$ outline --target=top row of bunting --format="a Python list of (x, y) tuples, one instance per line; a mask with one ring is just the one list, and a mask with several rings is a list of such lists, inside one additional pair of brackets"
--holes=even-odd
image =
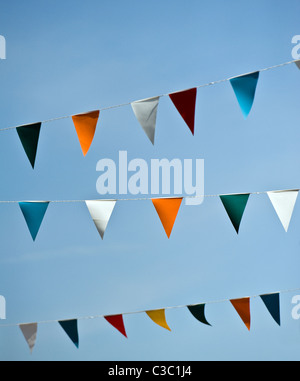
[[(253, 104), (260, 71), (257, 71), (231, 78), (229, 80), (234, 92), (244, 117), (246, 119), (251, 110)], [(158, 96), (135, 101), (130, 103), (133, 111), (139, 123), (152, 144), (154, 145), (157, 112), (160, 96)], [(100, 113), (100, 110), (90, 111), (90, 112), (72, 115), (72, 119), (74, 124), (84, 157), (88, 152), (93, 140)], [(188, 89), (168, 94), (171, 100), (193, 135), (195, 127), (195, 114), (197, 91), (197, 87)], [(16, 127), (17, 132), (23, 147), (33, 169), (34, 168), (41, 126), (43, 122), (23, 125)], [(298, 67), (300, 70), (300, 60), (294, 61)]]

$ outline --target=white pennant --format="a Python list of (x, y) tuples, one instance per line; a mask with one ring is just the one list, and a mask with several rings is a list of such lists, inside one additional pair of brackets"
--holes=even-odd
[(159, 97), (152, 97), (154, 98), (149, 98), (137, 101), (132, 102), (131, 105), (134, 113), (137, 119), (141, 125), (146, 134), (152, 143), (154, 145), (154, 141), (156, 122), (157, 110), (159, 101)]
[(114, 207), (116, 203), (116, 200), (93, 200), (89, 201), (85, 201), (91, 216), (102, 239), (103, 239), (104, 233), (106, 229), (107, 225), (113, 211)]
[(36, 341), (37, 331), (37, 323), (27, 323), (25, 324), (20, 324), (19, 326), (26, 340), (29, 347), (31, 354)]
[(299, 190), (286, 190), (282, 191), (273, 191), (267, 192), (268, 196), (286, 232), (287, 232), (295, 204)]
[(296, 60), (298, 61), (295, 61), (295, 63), (300, 70), (300, 60)]

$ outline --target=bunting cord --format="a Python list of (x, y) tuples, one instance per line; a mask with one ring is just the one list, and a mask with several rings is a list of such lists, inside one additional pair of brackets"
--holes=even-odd
[[(194, 87), (198, 89), (204, 87), (211, 86), (225, 82), (229, 81), (234, 78), (253, 73), (253, 71), (251, 72), (242, 74), (232, 77), (215, 81), (209, 82), (205, 84), (199, 85)], [(91, 110), (87, 111), (70, 115), (52, 118), (42, 121), (39, 122), (42, 123), (42, 124), (60, 120), (70, 118), (75, 115), (85, 114), (89, 112)], [(261, 72), (262, 72), (275, 69), (281, 67), (300, 61), (298, 60), (291, 60), (293, 61), (289, 61), (258, 70), (255, 70)], [(98, 109), (100, 112), (112, 109), (114, 109), (130, 105), (133, 101), (131, 102), (121, 103), (121, 104), (109, 106)], [(31, 123), (27, 123), (21, 125), (9, 127), (4, 128), (0, 129), (0, 132), (15, 129), (18, 127), (26, 126), (29, 124), (33, 124)], [(168, 96), (172, 93), (166, 93), (157, 96), (158, 98)], [(184, 90), (178, 90), (174, 92), (179, 92)], [(183, 89), (186, 90), (188, 89)]]
[(133, 198), (104, 198), (90, 199), (56, 200), (0, 200), (0, 204), (3, 203), (8, 203), (31, 202), (41, 202), (62, 203), (83, 203), (89, 200), (96, 201), (143, 201), (159, 199), (171, 199), (176, 198), (189, 199), (193, 199), (207, 197), (218, 197), (228, 195), (243, 195), (241, 194), (257, 195), (266, 194), (270, 192), (300, 191), (300, 188), (294, 188), (292, 189), (286, 189), (266, 191), (247, 192), (233, 193), (212, 194), (194, 195), (182, 196), (184, 195), (164, 196), (155, 197)]
[(298, 291), (300, 291), (300, 287), (298, 288), (288, 289), (266, 293), (247, 296), (236, 298), (228, 298), (197, 303), (191, 304), (172, 306), (170, 306), (148, 310), (142, 310), (126, 312), (111, 314), (105, 314), (89, 316), (84, 316), (73, 318), (56, 319), (40, 321), (33, 321), (25, 323), (0, 324), (0, 327), (14, 327), (22, 325), (30, 324), (35, 323), (40, 324), (44, 324), (55, 323), (60, 321), (75, 320), (85, 320), (103, 318), (109, 316), (122, 315), (126, 315), (139, 314), (144, 313), (148, 311), (158, 311), (162, 309), (167, 310), (175, 309), (179, 309), (189, 307), (196, 306), (200, 304), (212, 304), (228, 302), (232, 300), (239, 299), (248, 298), (253, 299), (261, 296), (262, 295), (267, 295), (287, 293)]

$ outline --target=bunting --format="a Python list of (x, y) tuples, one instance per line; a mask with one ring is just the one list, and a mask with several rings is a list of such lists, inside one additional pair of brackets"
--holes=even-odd
[(31, 235), (33, 240), (35, 240), (39, 230), (45, 214), (48, 207), (49, 203), (48, 201), (30, 201), (26, 202), (18, 202), (26, 222)]
[(19, 327), (21, 330), (27, 343), (31, 353), (32, 353), (33, 349), (35, 345), (37, 334), (37, 323), (28, 323), (26, 324), (20, 324)]
[(120, 314), (116, 315), (104, 316), (105, 319), (115, 328), (127, 338), (127, 335), (125, 329), (123, 318), (122, 314)]
[(172, 331), (171, 330), (166, 321), (165, 313), (165, 309), (160, 309), (158, 310), (153, 310), (145, 311), (146, 313), (151, 319), (154, 322), (158, 325), (170, 331)]
[(300, 60), (293, 60), (249, 73), (211, 82), (179, 91), (165, 94), (112, 106), (92, 111), (66, 116), (57, 117), (39, 122), (15, 127), (9, 127), (0, 129), (2, 131), (12, 129), (16, 129), (24, 149), (33, 169), (34, 167), (41, 125), (44, 123), (66, 118), (72, 118), (84, 157), (89, 150), (93, 140), (99, 116), (101, 111), (116, 108), (130, 104), (136, 117), (152, 144), (154, 144), (157, 111), (159, 99), (164, 96), (168, 96), (187, 125), (194, 136), (195, 120), (195, 113), (197, 93), (197, 89), (213, 85), (227, 81), (230, 82), (244, 117), (246, 119), (253, 105), (253, 104), (260, 72), (269, 70), (295, 63), (300, 69)]
[(104, 235), (107, 225), (112, 213), (116, 203), (116, 200), (88, 200), (86, 201), (85, 201), (91, 216), (100, 235), (103, 240), (104, 236)]
[(298, 190), (286, 190), (284, 191), (271, 191), (267, 192), (267, 194), (286, 232), (287, 232), (296, 201), (298, 194)]
[[(266, 293), (234, 299), (225, 299), (196, 304), (190, 304), (170, 307), (166, 307), (161, 309), (150, 310), (130, 312), (124, 312), (120, 314), (112, 315), (102, 315), (81, 317), (80, 319), (88, 319), (103, 318), (123, 335), (127, 338), (123, 317), (125, 315), (144, 313), (156, 324), (169, 331), (171, 330), (166, 320), (165, 312), (166, 308), (171, 309), (187, 308), (189, 311), (197, 320), (206, 325), (211, 326), (205, 316), (205, 307), (210, 303), (222, 303), (228, 300), (236, 311), (249, 331), (251, 318), (250, 313), (250, 299), (257, 298), (261, 299), (275, 322), (280, 326), (280, 306), (279, 299), (281, 293), (300, 291), (300, 288), (279, 291), (272, 293)], [(0, 327), (11, 326), (19, 326), (27, 343), (31, 354), (36, 342), (38, 325), (45, 323), (58, 322), (68, 336), (77, 348), (79, 348), (78, 318), (64, 320), (52, 320), (30, 323), (4, 324), (0, 324)]]
[(186, 90), (169, 94), (169, 96), (178, 111), (186, 123), (193, 135), (194, 135), (195, 114), (196, 98), (197, 92), (197, 88), (194, 88)]
[(77, 319), (69, 319), (71, 320), (67, 320), (57, 321), (66, 333), (77, 348), (79, 347), (78, 326), (77, 328)]
[(236, 77), (230, 79), (230, 82), (234, 91), (244, 117), (246, 119), (252, 107), (254, 99), (257, 83), (259, 76), (259, 72), (257, 71), (252, 73)]
[(72, 118), (82, 150), (84, 157), (87, 153), (93, 140), (100, 112), (101, 111), (97, 110), (82, 114), (73, 115)]
[(235, 194), (231, 195), (220, 195), (220, 198), (234, 227), (237, 233), (238, 234), (241, 221), (244, 211), (249, 197), (249, 194)]
[(159, 101), (159, 97), (152, 97), (154, 98), (149, 98), (133, 102), (131, 104), (133, 111), (136, 117), (150, 141), (154, 144), (155, 132), (156, 124), (157, 112)]
[(157, 212), (168, 238), (170, 238), (170, 237), (177, 215), (179, 209), (182, 201), (182, 197), (180, 198), (168, 198), (156, 199), (152, 199), (152, 202)]
[(41, 122), (37, 123), (36, 123), (18, 127), (17, 126), (16, 130), (25, 152), (30, 162), (33, 169), (34, 169), (37, 150), (40, 132), (41, 124)]
[[(97, 200), (64, 200), (58, 201), (54, 200), (50, 201), (0, 201), (0, 203), (18, 203), (23, 215), (32, 238), (35, 241), (47, 209), (50, 202), (54, 203), (63, 202), (84, 202), (88, 210), (96, 228), (102, 240), (117, 201), (134, 201), (135, 199), (99, 199)], [(168, 238), (170, 238), (183, 198), (188, 198), (194, 196), (183, 196), (179, 197), (151, 198), (137, 199), (138, 200), (151, 200), (163, 227)], [(253, 192), (256, 194), (267, 194), (286, 232), (287, 232), (299, 190), (298, 188), (293, 190), (282, 190), (262, 192)], [(200, 197), (218, 197), (221, 201), (230, 220), (237, 234), (239, 233), (240, 225), (249, 197), (251, 193), (238, 194), (204, 195)]]
[(250, 329), (250, 298), (248, 297), (244, 297), (246, 298), (234, 299), (230, 300), (231, 303), (241, 318), (248, 329), (249, 331)]

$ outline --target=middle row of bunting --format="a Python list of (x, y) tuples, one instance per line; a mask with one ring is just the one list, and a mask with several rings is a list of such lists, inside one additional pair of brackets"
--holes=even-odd
[[(281, 190), (262, 192), (267, 194), (285, 231), (287, 232), (298, 195), (299, 189), (293, 189), (289, 190)], [(153, 204), (168, 238), (170, 238), (171, 233), (181, 205), (183, 197), (170, 197), (166, 198), (153, 198), (144, 200), (151, 200)], [(83, 201), (86, 205), (94, 223), (102, 239), (104, 238), (104, 234), (117, 201), (124, 201), (126, 200), (119, 200), (101, 199), (99, 200), (87, 200)], [(26, 222), (30, 233), (33, 240), (35, 240), (45, 215), (48, 205), (53, 201), (18, 201), (18, 203)], [(252, 193), (244, 193), (240, 194), (234, 194), (218, 195), (236, 232), (239, 232), (240, 225), (249, 197)], [(16, 203), (13, 200), (8, 203)], [(60, 201), (64, 203), (69, 201)], [(128, 199), (125, 201), (132, 201)], [(57, 203), (57, 201), (52, 202)]]
[[(156, 123), (159, 100), (162, 95), (135, 101), (130, 103), (133, 111), (139, 123), (152, 144), (154, 145)], [(245, 119), (251, 110), (254, 99), (257, 83), (259, 76), (259, 71), (232, 78), (229, 80), (236, 96)], [(84, 113), (73, 115), (72, 118), (82, 151), (84, 156), (87, 154), (93, 141), (100, 113), (100, 109)], [(188, 89), (168, 94), (169, 97), (193, 135), (195, 126), (195, 114), (197, 91), (197, 87)], [(32, 168), (34, 169), (41, 127), (43, 122), (38, 122), (16, 127), (18, 135)]]

